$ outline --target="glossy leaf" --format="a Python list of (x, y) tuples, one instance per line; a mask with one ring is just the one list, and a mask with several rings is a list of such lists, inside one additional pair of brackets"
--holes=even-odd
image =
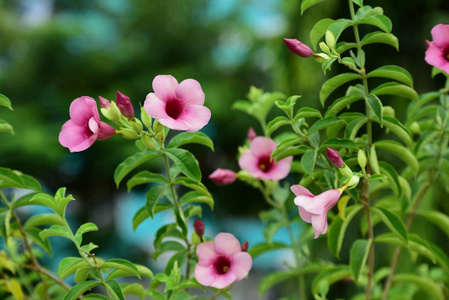
[(361, 78), (359, 74), (353, 73), (344, 73), (333, 77), (326, 81), (321, 88), (319, 96), (321, 104), (324, 106), (324, 104), (329, 95), (335, 90), (344, 84), (354, 80), (359, 79)]
[(46, 214), (34, 215), (27, 219), (24, 225), (23, 226), (25, 230), (30, 228), (35, 227), (46, 225), (64, 225), (64, 223), (59, 216), (56, 215), (52, 213), (50, 214)]
[(67, 292), (63, 299), (64, 300), (75, 300), (85, 292), (101, 284), (101, 282), (97, 281), (86, 281), (75, 285)]
[(385, 225), (389, 228), (391, 232), (397, 235), (403, 242), (407, 244), (408, 242), (408, 235), (407, 230), (402, 220), (395, 214), (386, 209), (381, 208), (377, 207), (372, 207), (371, 210), (374, 213), (380, 218)]
[(176, 165), (181, 171), (184, 174), (188, 177), (196, 181), (201, 181), (201, 172), (199, 168), (198, 164), (193, 154), (186, 150), (177, 148), (171, 148), (166, 150), (166, 154)]
[(88, 265), (88, 263), (83, 259), (79, 257), (66, 257), (60, 261), (59, 266), (57, 273), (60, 278), (63, 279), (68, 276), (74, 273), (78, 269)]
[(329, 116), (331, 117), (326, 117), (315, 122), (308, 130), (308, 134), (324, 129), (325, 129), (331, 126), (336, 126), (334, 125), (345, 123), (343, 120), (335, 116)]
[(133, 188), (138, 185), (150, 183), (159, 183), (159, 182), (163, 183), (167, 183), (169, 181), (162, 175), (157, 173), (153, 173), (148, 171), (143, 171), (136, 174), (131, 178), (127, 181), (127, 187), (129, 192), (132, 188)]
[(151, 189), (147, 192), (146, 197), (146, 208), (148, 212), (150, 217), (153, 218), (155, 213), (155, 208), (158, 202), (163, 196), (164, 193), (167, 188), (167, 185), (163, 184), (159, 185), (152, 186)]
[[(86, 266), (79, 268), (76, 270), (74, 279), (75, 281), (75, 283), (80, 283), (86, 281), (89, 275), (94, 269), (94, 267), (90, 265), (86, 265)], [(84, 297), (83, 298), (84, 300)]]
[(133, 217), (132, 224), (134, 232), (140, 224), (144, 221), (150, 217), (150, 215), (145, 205), (137, 211)]
[(126, 295), (134, 295), (138, 297), (143, 300), (144, 298), (145, 300), (145, 289), (141, 284), (137, 283), (133, 283), (131, 284), (125, 285), (122, 289), (123, 294)]
[(207, 194), (208, 192), (207, 188), (200, 182), (197, 181), (189, 178), (187, 177), (179, 177), (174, 180), (175, 185), (176, 184), (182, 185), (184, 186), (202, 193)]
[(393, 65), (386, 65), (388, 66), (383, 66), (376, 69), (367, 74), (367, 77), (370, 78), (375, 77), (379, 77), (391, 79), (399, 81), (411, 87), (413, 87), (413, 79), (410, 73), (405, 69), (401, 67)]
[(444, 300), (445, 298), (443, 291), (441, 286), (432, 280), (416, 274), (404, 273), (406, 274), (396, 274), (393, 278), (393, 282), (404, 282), (412, 284), (414, 286), (419, 287), (423, 291), (427, 293), (428, 295), (434, 297), (431, 299), (440, 300)]
[(404, 161), (413, 171), (415, 175), (418, 173), (419, 169), (419, 163), (417, 159), (412, 152), (401, 144), (395, 141), (387, 140), (383, 140), (379, 141), (374, 144), (377, 149), (383, 149), (395, 155), (400, 159)]
[(359, 20), (358, 21), (359, 24), (367, 24), (375, 26), (387, 33), (390, 33), (392, 29), (392, 23), (390, 19), (384, 15), (376, 15), (372, 16), (368, 16), (363, 18)]
[(313, 173), (315, 166), (316, 158), (317, 154), (316, 150), (307, 150), (309, 151), (305, 152), (301, 158), (301, 164), (304, 169), (309, 175), (313, 177)]
[(357, 283), (367, 260), (372, 240), (358, 240), (354, 242), (352, 247), (350, 251), (350, 265), (352, 272), (354, 280)]
[(333, 148), (331, 149), (341, 148), (354, 149), (358, 149), (358, 147), (356, 143), (349, 139), (335, 138), (331, 138), (321, 145), (320, 149), (324, 149), (326, 147)]
[(150, 150), (145, 151), (137, 153), (129, 157), (119, 164), (115, 170), (114, 175), (114, 180), (117, 186), (118, 187), (122, 179), (131, 171), (145, 162), (154, 158), (161, 156), (161, 153)]
[(310, 33), (310, 38), (313, 49), (314, 48), (315, 50), (321, 38), (323, 38), (330, 24), (334, 23), (336, 21), (328, 18), (326, 18), (317, 22), (313, 27)]
[(377, 117), (382, 127), (383, 123), (383, 108), (382, 103), (379, 98), (375, 95), (369, 95), (366, 99), (367, 104)]
[(436, 211), (430, 210), (426, 210), (428, 211), (419, 211), (418, 210), (417, 215), (422, 217), (424, 218), (431, 223), (439, 228), (449, 237), (449, 216), (443, 213)]
[(325, 0), (303, 0), (301, 4), (301, 14), (303, 14), (306, 10), (312, 6), (321, 2)]
[(269, 251), (281, 249), (286, 249), (290, 247), (282, 243), (275, 242), (271, 244), (268, 243), (264, 243), (258, 244), (250, 248), (248, 252), (251, 256), (254, 259), (260, 255), (264, 254), (264, 253)]
[(55, 236), (59, 236), (67, 238), (71, 240), (73, 240), (72, 234), (66, 227), (59, 225), (52, 225), (50, 228), (42, 230), (40, 233), (40, 237), (43, 239), (47, 239), (48, 237)]
[(353, 95), (351, 96), (346, 96), (336, 99), (328, 108), (325, 114), (325, 117), (328, 117), (333, 116), (337, 114), (343, 109), (349, 106), (353, 103), (360, 100), (364, 99), (363, 95)]
[(353, 24), (351, 20), (347, 19), (339, 19), (329, 25), (328, 30), (331, 31), (334, 36), (337, 42), (341, 34), (345, 29), (349, 27)]
[(214, 150), (214, 146), (212, 140), (205, 134), (201, 132), (181, 132), (183, 133), (179, 133), (172, 138), (169, 142), (167, 146), (167, 148), (174, 148), (187, 144), (194, 143), (203, 145), (209, 147), (212, 151)]
[(3, 106), (9, 108), (11, 110), (13, 110), (10, 99), (4, 95), (2, 94), (0, 94), (0, 106)]
[(402, 140), (407, 146), (408, 147), (412, 147), (413, 143), (412, 135), (411, 134), (407, 128), (396, 119), (394, 118), (385, 116), (383, 119), (383, 125), (387, 128)]
[(377, 95), (377, 96), (384, 95), (393, 95), (409, 99), (415, 101), (417, 101), (419, 97), (416, 91), (412, 88), (406, 85), (401, 84), (396, 82), (389, 82), (381, 85), (372, 90), (371, 93)]
[(382, 43), (387, 44), (393, 46), (398, 52), (399, 50), (399, 43), (397, 37), (396, 38), (393, 34), (381, 32), (376, 31), (378, 32), (367, 33), (369, 34), (365, 35), (361, 41), (362, 46), (369, 44), (376, 43)]
[(268, 290), (273, 286), (281, 282), (290, 278), (298, 276), (298, 272), (293, 270), (288, 270), (290, 271), (274, 272), (267, 275), (260, 281), (258, 289), (260, 299), (263, 299), (263, 297)]
[(11, 134), (14, 135), (14, 130), (12, 126), (12, 125), (5, 121), (1, 119), (0, 120), (0, 133), (6, 132)]
[(321, 112), (317, 110), (312, 108), (306, 107), (302, 107), (304, 108), (299, 109), (295, 115), (294, 118), (294, 120), (298, 120), (302, 118), (313, 117), (318, 118), (322, 118)]
[(267, 124), (266, 134), (269, 136), (275, 131), (281, 127), (286, 125), (290, 125), (291, 123), (291, 121), (287, 118), (283, 116), (278, 116)]
[(353, 120), (347, 124), (345, 132), (345, 138), (350, 140), (354, 140), (357, 135), (358, 131), (367, 123), (368, 119), (369, 118), (363, 117)]
[(214, 207), (214, 201), (211, 195), (210, 194), (206, 194), (196, 191), (191, 191), (184, 194), (179, 201), (179, 205), (182, 206), (191, 203), (200, 202), (198, 203), (203, 203), (207, 204), (212, 210)]
[(399, 197), (402, 195), (402, 189), (399, 180), (398, 174), (396, 170), (389, 164), (381, 161), (377, 163), (381, 172), (381, 173), (387, 176), (390, 183), (390, 185), (396, 196)]
[[(121, 269), (116, 269), (111, 272), (108, 275), (105, 279), (105, 280), (109, 280), (125, 276), (129, 276), (129, 272)], [(153, 279), (153, 274), (151, 270), (144, 266), (136, 264), (133, 265), (137, 268), (137, 269), (141, 277), (146, 277), (152, 279)]]
[(96, 224), (90, 222), (84, 224), (79, 227), (75, 234), (75, 241), (80, 247), (82, 240), (82, 235), (87, 232), (96, 231), (98, 231), (98, 226), (97, 228)]
[(124, 259), (110, 259), (99, 265), (100, 269), (109, 269), (109, 268), (122, 270), (123, 271), (129, 276), (135, 276), (139, 278), (140, 278), (140, 274), (136, 266), (132, 263)]

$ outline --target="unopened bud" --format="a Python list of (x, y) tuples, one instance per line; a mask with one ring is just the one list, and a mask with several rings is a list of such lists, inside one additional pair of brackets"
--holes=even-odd
[(412, 123), (409, 128), (412, 134), (419, 134), (421, 133), (421, 129), (419, 123), (417, 123), (416, 121)]
[(151, 137), (149, 135), (145, 134), (141, 136), (141, 138), (144, 145), (148, 148), (152, 150), (156, 150), (157, 148), (155, 143)]
[(164, 130), (164, 125), (160, 124), (156, 119), (155, 122), (153, 124), (153, 131), (156, 133), (163, 132)]
[(145, 107), (141, 107), (141, 119), (143, 124), (144, 124), (146, 128), (150, 129), (151, 128), (152, 120), (150, 116), (147, 113), (144, 108)]
[(253, 128), (251, 126), (248, 131), (247, 136), (248, 140), (251, 141), (256, 137), (257, 137), (257, 135)]
[(314, 53), (313, 56), (316, 61), (321, 63), (325, 63), (329, 61), (330, 59), (330, 58), (327, 54), (323, 53)]
[(225, 169), (221, 169), (219, 168), (209, 175), (209, 177), (215, 184), (220, 185), (228, 185), (232, 183), (236, 180), (237, 177), (235, 172), (231, 170)]
[(338, 151), (331, 148), (326, 147), (327, 157), (335, 167), (339, 168), (343, 168), (344, 167), (344, 163)]
[(287, 47), (291, 53), (305, 58), (309, 57), (313, 55), (313, 51), (309, 47), (298, 40), (296, 39), (288, 39), (284, 38), (284, 41)]
[(204, 235), (205, 229), (205, 224), (201, 220), (197, 218), (193, 224), (195, 232), (199, 237), (202, 237)]
[(367, 159), (366, 155), (364, 151), (360, 149), (358, 153), (358, 162), (361, 168), (363, 169), (365, 168), (367, 163)]
[(382, 111), (383, 116), (389, 117), (393, 117), (394, 119), (395, 115), (395, 111), (393, 107), (389, 106), (383, 106)]
[(135, 118), (134, 109), (128, 96), (125, 95), (118, 91), (117, 90), (116, 102), (119, 109), (122, 115), (129, 119)]
[(131, 139), (131, 140), (140, 138), (139, 137), (139, 135), (133, 130), (125, 128), (122, 128), (118, 131), (127, 139)]
[(325, 39), (326, 43), (330, 48), (334, 48), (336, 45), (336, 40), (334, 34), (329, 30), (327, 30), (325, 35)]
[(130, 120), (131, 125), (136, 132), (139, 133), (143, 130), (143, 126), (141, 121), (135, 118)]
[(321, 43), (320, 41), (319, 46), (323, 52), (328, 53), (326, 54), (330, 54), (330, 49), (326, 43), (322, 42)]
[(249, 245), (248, 240), (245, 241), (245, 242), (241, 244), (241, 251), (246, 252), (248, 251)]
[(347, 184), (349, 189), (355, 188), (358, 184), (360, 180), (361, 179), (357, 176), (352, 176), (349, 180)]
[(103, 108), (109, 108), (111, 105), (110, 101), (105, 98), (101, 96), (99, 96), (100, 107)]
[(110, 120), (114, 121), (118, 123), (120, 122), (122, 116), (120, 111), (115, 102), (116, 101), (111, 101), (110, 104), (109, 110)]
[(351, 169), (350, 169), (345, 163), (343, 168), (339, 168), (340, 173), (344, 176), (347, 177), (352, 177), (353, 175), (353, 173)]

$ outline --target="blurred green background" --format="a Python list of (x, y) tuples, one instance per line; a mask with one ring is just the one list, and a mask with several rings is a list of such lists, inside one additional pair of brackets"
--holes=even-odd
[[(237, 147), (243, 143), (249, 127), (253, 126), (258, 134), (262, 133), (256, 122), (239, 111), (231, 110), (234, 100), (244, 99), (251, 85), (270, 91), (280, 91), (286, 95), (303, 94), (300, 105), (319, 108), (318, 91), (325, 78), (318, 63), (311, 59), (302, 59), (290, 54), (281, 38), (297, 38), (310, 45), (309, 32), (316, 21), (323, 17), (337, 18), (348, 17), (347, 1), (329, 0), (310, 9), (300, 17), (300, 0), (79, 0), (0, 0), (0, 92), (11, 99), (15, 111), (0, 109), (0, 117), (14, 126), (16, 135), (0, 134), (0, 166), (17, 169), (37, 177), (45, 186), (47, 191), (54, 192), (59, 186), (67, 186), (70, 193), (74, 194), (79, 203), (75, 208), (82, 222), (88, 220), (105, 224), (106, 228), (113, 228), (117, 190), (113, 182), (113, 171), (118, 164), (134, 151), (133, 143), (117, 137), (105, 142), (97, 142), (89, 149), (80, 153), (70, 153), (58, 143), (59, 130), (68, 117), (69, 104), (76, 98), (85, 95), (98, 99), (99, 94), (113, 101), (117, 89), (129, 96), (137, 109), (151, 90), (152, 79), (159, 74), (171, 74), (181, 81), (187, 78), (194, 78), (200, 82), (206, 95), (206, 104), (212, 111), (212, 121), (202, 130), (214, 140), (216, 149), (213, 153), (203, 147), (190, 148), (199, 158), (205, 184), (209, 187), (217, 202), (215, 217), (256, 215), (265, 205), (255, 190), (240, 183), (225, 188), (214, 186), (206, 177), (218, 167), (238, 170), (236, 159)], [(398, 1), (384, 0), (380, 1), (365, 1), (366, 5), (383, 7), (386, 15), (393, 21), (393, 32), (400, 40), (400, 52), (396, 52), (392, 47), (379, 45), (367, 46), (368, 68), (372, 69), (383, 64), (396, 64), (409, 70), (415, 81), (415, 88), (420, 94), (442, 87), (442, 79), (430, 79), (431, 67), (424, 62), (425, 39), (431, 39), (430, 29), (438, 23), (449, 23), (449, 0), (420, 0)], [(103, 226), (102, 234), (109, 235)]]

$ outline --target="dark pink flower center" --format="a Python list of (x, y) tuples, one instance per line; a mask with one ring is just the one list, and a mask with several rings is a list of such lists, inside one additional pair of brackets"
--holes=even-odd
[(184, 110), (185, 108), (182, 103), (178, 98), (173, 98), (175, 99), (171, 99), (166, 102), (166, 111), (167, 115), (174, 119), (177, 119), (181, 114)]
[(260, 157), (258, 163), (258, 167), (261, 171), (265, 172), (265, 173), (270, 171), (274, 164), (271, 160), (269, 156), (263, 156), (265, 157)]
[(446, 61), (449, 61), (449, 47), (446, 47), (443, 52), (443, 56)]
[(225, 257), (221, 256), (219, 257), (218, 257), (214, 264), (215, 269), (217, 273), (221, 275), (226, 274), (229, 270), (231, 263), (229, 259)]

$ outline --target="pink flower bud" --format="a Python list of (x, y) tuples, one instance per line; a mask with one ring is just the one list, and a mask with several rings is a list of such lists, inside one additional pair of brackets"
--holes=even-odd
[(234, 171), (226, 169), (221, 169), (219, 168), (209, 175), (209, 178), (217, 185), (228, 185), (233, 183), (236, 179), (236, 174)]
[(109, 101), (105, 98), (101, 96), (99, 96), (100, 107), (103, 108), (109, 108), (111, 105)]
[(117, 90), (116, 103), (122, 115), (129, 119), (130, 119), (134, 118), (135, 114), (134, 113), (134, 109), (130, 101), (129, 97), (125, 95), (118, 91)]
[(245, 242), (241, 244), (241, 251), (246, 252), (247, 252), (249, 247), (249, 243), (247, 239)]
[(195, 233), (200, 237), (204, 236), (205, 228), (204, 221), (203, 223), (200, 219), (196, 219), (193, 225), (194, 227)]
[(257, 135), (253, 128), (251, 127), (250, 127), (247, 134), (247, 137), (250, 142), (255, 138), (257, 137)]
[(288, 39), (284, 38), (284, 41), (286, 45), (291, 53), (305, 58), (310, 57), (313, 55), (313, 51), (306, 45), (296, 39)]
[(335, 167), (339, 168), (343, 168), (344, 167), (344, 163), (343, 160), (339, 154), (338, 151), (330, 148), (326, 148), (327, 153), (327, 157)]

